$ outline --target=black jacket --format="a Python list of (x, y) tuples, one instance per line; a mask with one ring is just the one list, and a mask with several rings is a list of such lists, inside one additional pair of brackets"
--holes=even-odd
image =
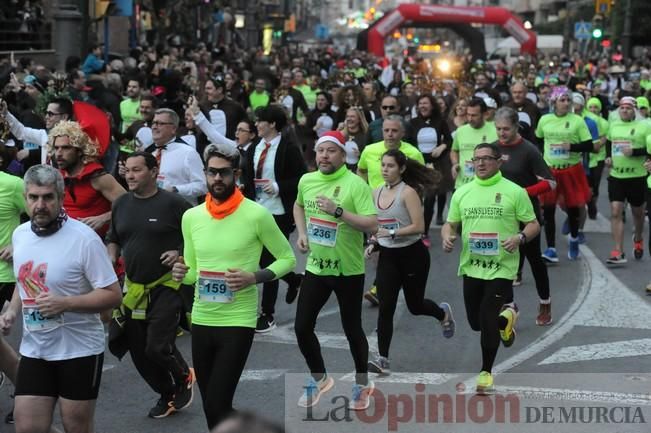
[[(274, 169), (275, 179), (279, 189), (279, 195), (282, 202), (286, 214), (293, 222), (293, 207), (297, 196), (298, 188), (298, 183), (303, 174), (307, 171), (305, 161), (299, 147), (283, 134), (280, 141), (275, 157), (274, 164)], [(244, 187), (244, 195), (250, 199), (255, 200), (255, 186), (254, 181), (255, 173), (254, 160), (255, 148), (265, 141), (260, 139), (256, 145), (252, 144), (246, 152), (246, 163), (243, 175), (246, 177), (243, 181)]]

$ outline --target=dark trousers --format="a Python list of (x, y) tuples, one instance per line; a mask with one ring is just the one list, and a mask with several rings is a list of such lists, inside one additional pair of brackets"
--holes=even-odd
[(433, 218), (434, 212), (434, 205), (437, 204), (437, 216), (439, 219), (443, 219), (443, 213), (445, 208), (447, 197), (447, 193), (435, 194), (437, 193), (428, 192), (425, 197), (424, 202), (424, 213), (425, 231), (425, 235), (428, 235), (429, 229)]
[(182, 301), (180, 295), (174, 290), (164, 286), (159, 286), (150, 291), (150, 299), (146, 314), (146, 320), (131, 319), (131, 312), (127, 310), (127, 320), (125, 326), (125, 331), (132, 360), (138, 372), (152, 389), (165, 398), (171, 399), (174, 393), (176, 385), (182, 384), (189, 371), (188, 365), (175, 345), (176, 334), (182, 307)]
[(339, 305), (342, 324), (354, 362), (357, 375), (356, 382), (365, 386), (368, 382), (368, 343), (362, 326), (361, 313), (362, 299), (364, 288), (364, 275), (344, 276), (317, 276), (307, 271), (299, 293), (295, 324), (295, 331), (299, 347), (307, 363), (312, 375), (316, 380), (320, 380), (326, 372), (325, 364), (322, 356), (320, 344), (314, 331), (319, 313), (334, 291)]
[[(261, 305), (262, 313), (273, 315), (275, 312), (275, 304), (278, 296), (279, 282), (277, 279), (263, 284), (262, 298)], [(288, 239), (290, 234), (294, 228), (290, 217), (286, 214), (284, 215), (273, 215), (276, 223), (285, 237)], [(264, 247), (260, 259), (260, 267), (265, 268), (275, 261), (275, 259), (271, 253)], [(288, 285), (297, 284), (296, 279), (299, 278), (293, 271), (281, 278), (281, 279), (287, 283)]]
[(490, 372), (492, 368), (500, 343), (498, 319), (500, 310), (507, 300), (513, 298), (512, 280), (505, 279), (485, 280), (464, 276), (463, 283), (464, 301), (469, 324), (472, 330), (481, 332), (480, 341), (482, 352), (482, 370)]
[(430, 264), (430, 254), (422, 242), (418, 241), (411, 245), (399, 248), (390, 248), (380, 247), (376, 278), (377, 293), (379, 300), (379, 310), (377, 328), (379, 352), (381, 356), (388, 357), (393, 331), (393, 319), (400, 290), (402, 288), (409, 312), (414, 315), (427, 315), (442, 321), (445, 317), (445, 312), (433, 301), (424, 297)]
[[(555, 248), (556, 232), (555, 217), (556, 205), (543, 207), (544, 219), (544, 229), (548, 247)], [(571, 236), (575, 238), (577, 237), (580, 226), (580, 209), (577, 207), (566, 209)]]
[(255, 328), (237, 327), (214, 327), (192, 324), (192, 354), (196, 377), (202, 400), (204, 412), (209, 430), (212, 429), (230, 414), (233, 410), (233, 398), (251, 348), (255, 332)]
[(541, 300), (547, 300), (550, 295), (550, 288), (547, 268), (541, 254), (541, 241), (540, 234), (539, 234), (520, 247), (520, 257), (519, 272), (521, 274), (525, 256), (530, 265), (535, 282), (538, 295)]

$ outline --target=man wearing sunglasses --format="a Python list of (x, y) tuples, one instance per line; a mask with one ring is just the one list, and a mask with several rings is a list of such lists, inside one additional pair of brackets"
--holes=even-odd
[[(374, 120), (369, 124), (366, 143), (375, 143), (383, 140), (383, 122), (386, 117), (395, 114), (399, 114), (401, 108), (398, 99), (394, 96), (388, 95), (383, 98), (380, 107), (380, 111), (381, 117)], [(403, 121), (403, 130), (407, 131), (407, 123)], [(405, 134), (405, 136), (409, 136), (409, 134)]]
[(23, 141), (23, 149), (18, 152), (17, 157), (18, 161), (28, 160), (43, 164), (47, 162), (47, 153), (46, 149), (48, 140), (48, 132), (62, 120), (71, 120), (73, 116), (73, 106), (71, 100), (64, 98), (54, 98), (47, 106), (45, 114), (45, 129), (30, 128), (25, 126), (8, 111), (6, 103), (3, 101), (0, 110), (0, 114), (8, 123), (12, 134), (19, 140)]
[[(211, 429), (233, 412), (233, 398), (252, 345), (257, 321), (258, 293), (257, 285), (277, 279), (294, 269), (296, 260), (290, 244), (266, 208), (244, 197), (236, 185), (240, 172), (240, 153), (235, 149), (219, 149), (214, 145), (209, 145), (204, 152), (208, 190), (205, 204), (190, 209), (182, 217), (182, 228), (184, 247), (184, 259), (174, 264), (172, 274), (174, 280), (196, 285), (192, 316), (192, 356), (208, 428)], [(261, 270), (259, 259), (263, 248), (267, 248), (275, 259)]]
[(506, 347), (512, 346), (515, 338), (514, 324), (518, 315), (511, 306), (504, 307), (505, 301), (513, 297), (512, 283), (517, 274), (519, 262), (519, 246), (538, 235), (540, 228), (526, 190), (503, 177), (500, 170), (503, 161), (500, 147), (495, 143), (481, 143), (475, 147), (471, 161), (475, 167), (473, 180), (458, 188), (452, 196), (447, 221), (441, 231), (443, 251), (452, 252), (460, 228), (462, 248), (458, 273), (463, 279), (464, 300), (470, 326), (473, 330), (481, 332), (482, 365), (477, 382), (477, 393), (483, 394), (493, 391), (492, 368), (501, 340)]

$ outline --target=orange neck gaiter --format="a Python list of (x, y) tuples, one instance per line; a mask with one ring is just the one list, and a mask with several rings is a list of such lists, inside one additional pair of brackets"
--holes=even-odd
[(222, 219), (235, 212), (244, 199), (244, 197), (239, 188), (235, 188), (233, 194), (225, 201), (219, 204), (215, 201), (210, 193), (207, 194), (205, 202), (208, 212), (216, 219)]

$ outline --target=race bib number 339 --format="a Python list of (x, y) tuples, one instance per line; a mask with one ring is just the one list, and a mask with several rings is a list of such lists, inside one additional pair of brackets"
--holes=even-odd
[(499, 237), (498, 233), (470, 233), (468, 238), (470, 252), (473, 254), (480, 255), (491, 256), (499, 254)]
[(333, 247), (336, 245), (336, 241), (338, 228), (338, 224), (335, 222), (328, 221), (313, 217), (310, 217), (308, 223), (307, 229), (309, 242), (312, 243), (328, 247)]
[(200, 271), (198, 284), (199, 300), (206, 302), (223, 303), (232, 303), (234, 299), (234, 295), (225, 280), (225, 273), (223, 272)]

